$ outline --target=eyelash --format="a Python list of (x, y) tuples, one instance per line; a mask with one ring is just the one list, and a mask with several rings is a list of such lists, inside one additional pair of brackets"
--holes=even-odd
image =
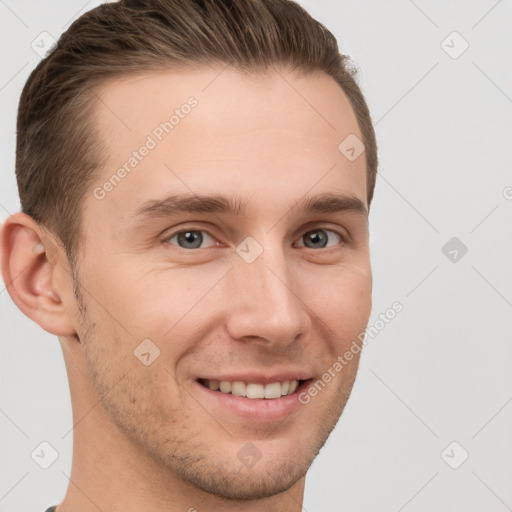
[[(305, 231), (300, 235), (299, 239), (301, 239), (307, 234), (316, 231), (324, 231), (336, 234), (340, 237), (340, 242), (333, 246), (328, 246), (324, 248), (319, 249), (325, 252), (329, 251), (330, 252), (335, 251), (341, 245), (345, 244), (347, 241), (347, 236), (342, 234), (338, 231), (325, 227), (319, 226)], [(164, 243), (169, 243), (170, 240), (176, 236), (182, 233), (191, 232), (201, 232), (205, 233), (210, 237), (215, 240), (215, 238), (208, 230), (197, 228), (191, 227), (189, 228), (183, 228), (168, 235), (161, 241)], [(186, 249), (176, 244), (171, 244), (183, 251), (188, 252), (192, 252), (197, 251), (201, 249), (209, 249), (205, 248)], [(318, 251), (317, 250), (309, 248), (314, 251)], [(308, 248), (304, 246), (300, 246), (303, 247)]]

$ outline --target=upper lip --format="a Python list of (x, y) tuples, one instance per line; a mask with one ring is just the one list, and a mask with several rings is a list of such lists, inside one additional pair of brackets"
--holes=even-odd
[(302, 370), (288, 370), (274, 373), (252, 371), (232, 373), (226, 373), (215, 375), (200, 376), (200, 379), (208, 380), (212, 380), (233, 382), (237, 381), (241, 382), (265, 384), (295, 380), (307, 380), (313, 377), (309, 372)]

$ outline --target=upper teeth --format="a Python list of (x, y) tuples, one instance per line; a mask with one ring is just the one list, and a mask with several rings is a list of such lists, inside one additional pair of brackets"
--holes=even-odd
[(226, 381), (208, 380), (204, 380), (204, 385), (212, 390), (226, 393), (230, 393), (236, 396), (246, 397), (252, 399), (273, 399), (293, 393), (297, 389), (299, 382), (296, 380), (270, 383), (265, 385), (257, 383), (247, 383), (239, 381), (232, 382)]

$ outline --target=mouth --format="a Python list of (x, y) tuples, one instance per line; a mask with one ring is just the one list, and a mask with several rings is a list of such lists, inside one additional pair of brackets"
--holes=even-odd
[(263, 382), (235, 380), (220, 380), (200, 378), (195, 380), (195, 387), (198, 397), (202, 397), (203, 405), (211, 404), (210, 414), (220, 414), (223, 420), (230, 418), (234, 420), (243, 421), (250, 425), (280, 422), (293, 413), (302, 415), (312, 413), (311, 409), (303, 406), (299, 399), (299, 395), (307, 389), (313, 382), (313, 378), (303, 379), (278, 380)]
[(284, 396), (292, 395), (306, 380), (289, 380), (272, 382), (265, 384), (255, 382), (233, 381), (223, 381), (203, 379), (198, 379), (198, 382), (204, 387), (210, 390), (226, 394), (230, 394), (239, 397), (244, 397), (253, 400), (261, 399), (272, 400), (278, 399)]

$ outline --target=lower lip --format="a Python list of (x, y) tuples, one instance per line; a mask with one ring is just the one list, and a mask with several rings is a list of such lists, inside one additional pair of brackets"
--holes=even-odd
[(193, 381), (195, 386), (199, 392), (210, 400), (224, 411), (229, 411), (242, 418), (259, 423), (265, 423), (279, 421), (283, 420), (289, 415), (303, 406), (298, 399), (299, 394), (309, 387), (312, 378), (301, 383), (294, 393), (275, 399), (251, 399), (217, 391), (210, 390), (197, 381)]

